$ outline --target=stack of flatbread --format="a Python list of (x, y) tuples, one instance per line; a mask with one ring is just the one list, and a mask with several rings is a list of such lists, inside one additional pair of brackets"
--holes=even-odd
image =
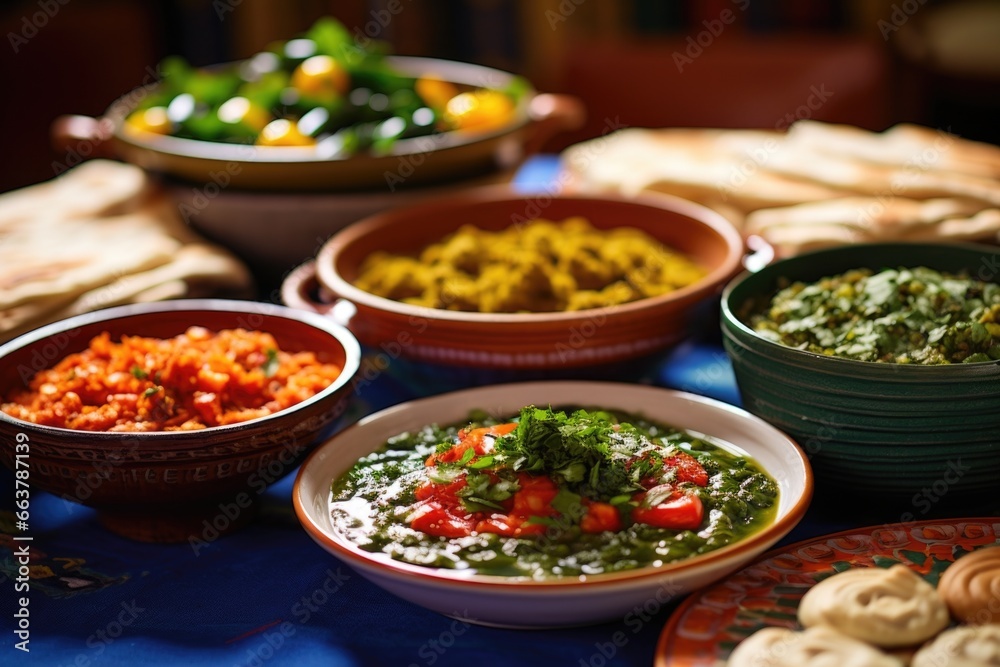
[(141, 168), (99, 159), (82, 165), (51, 181), (0, 195), (0, 343), (38, 326), (88, 311), (121, 304), (185, 297), (252, 295), (252, 280), (247, 268), (227, 251), (204, 242), (179, 219), (176, 206), (152, 185)]
[(645, 191), (665, 192), (701, 203), (725, 215), (747, 236), (763, 236), (783, 257), (830, 245), (891, 240), (963, 240), (996, 241), (1000, 236), (1000, 147), (966, 140), (949, 133), (910, 124), (901, 124), (879, 134), (852, 127), (803, 120), (792, 125), (787, 132), (703, 129), (627, 129), (568, 148), (561, 157), (570, 179), (568, 189), (579, 192), (615, 192), (632, 195)]

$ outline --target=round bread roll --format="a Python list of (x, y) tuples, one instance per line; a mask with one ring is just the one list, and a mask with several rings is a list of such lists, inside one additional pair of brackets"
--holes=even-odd
[(732, 653), (727, 663), (728, 667), (903, 667), (903, 662), (876, 649), (869, 645), (846, 636), (827, 626), (818, 626), (801, 632), (796, 632), (781, 628), (765, 628), (755, 633), (740, 643)]
[(912, 667), (1000, 667), (1000, 625), (959, 626), (941, 633), (936, 639), (919, 650), (913, 658)]
[(970, 553), (960, 558), (946, 569), (939, 582), (938, 590), (954, 617), (961, 622), (980, 624), (989, 623), (1000, 623), (1000, 547), (988, 547)]
[(835, 575), (819, 583), (806, 593), (799, 607), (799, 619), (804, 626), (828, 625), (851, 637), (882, 647), (901, 647), (920, 643), (935, 635), (949, 624), (948, 609), (933, 587), (904, 565), (895, 565), (887, 569), (875, 568), (852, 569)]

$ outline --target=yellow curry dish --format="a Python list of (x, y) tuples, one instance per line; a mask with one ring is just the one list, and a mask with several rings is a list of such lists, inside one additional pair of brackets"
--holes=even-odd
[(467, 224), (444, 239), (423, 249), (417, 256), (396, 255), (384, 252), (373, 253), (363, 262), (354, 286), (370, 293), (412, 305), (466, 312), (505, 313), (575, 311), (623, 304), (668, 293), (697, 282), (707, 274), (705, 267), (636, 228), (597, 229), (582, 217), (571, 217), (559, 222), (538, 219), (497, 231), (486, 231)]

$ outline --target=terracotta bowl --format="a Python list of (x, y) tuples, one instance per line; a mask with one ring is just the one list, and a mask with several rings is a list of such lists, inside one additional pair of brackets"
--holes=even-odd
[[(691, 591), (719, 579), (736, 570), (785, 536), (802, 518), (812, 497), (812, 473), (804, 454), (791, 439), (763, 421), (733, 406), (687, 393), (622, 383), (560, 381), (510, 384), (473, 389), (410, 402), (370, 415), (318, 448), (301, 467), (292, 496), (296, 512), (306, 531), (320, 546), (376, 584), (409, 601), (467, 622), (487, 625), (536, 628), (581, 625), (613, 620), (622, 621), (643, 607), (650, 614)], [(491, 413), (514, 413), (526, 404), (577, 404), (624, 410), (683, 429), (712, 436), (749, 454), (775, 479), (779, 488), (779, 502), (773, 522), (738, 542), (676, 562), (624, 571), (581, 576), (554, 576), (543, 580), (472, 573), (458, 569), (423, 567), (391, 559), (387, 554), (364, 551), (331, 522), (331, 482), (352, 467), (359, 458), (377, 450), (388, 437), (432, 423), (447, 424), (467, 419), (470, 411), (488, 406)]]
[(10, 469), (24, 469), (23, 462), (29, 462), (30, 486), (98, 509), (101, 522), (112, 531), (143, 541), (208, 541), (252, 518), (255, 497), (270, 484), (292, 471), (313, 446), (330, 435), (347, 407), (351, 380), (359, 367), (360, 347), (351, 334), (327, 318), (270, 304), (216, 300), (187, 300), (124, 306), (90, 313), (45, 326), (0, 346), (0, 397), (26, 384), (37, 370), (48, 368), (70, 354), (86, 348), (93, 337), (107, 330), (114, 339), (123, 334), (168, 337), (182, 333), (193, 324), (213, 330), (240, 327), (270, 332), (283, 350), (316, 352), (322, 361), (340, 364), (344, 371), (331, 385), (313, 397), (281, 412), (242, 423), (184, 432), (90, 432), (44, 426), (16, 419), (0, 411), (0, 460)]
[[(659, 352), (686, 337), (694, 324), (697, 307), (721, 292), (722, 285), (739, 270), (744, 243), (730, 223), (712, 211), (692, 203), (660, 194), (638, 197), (520, 195), (505, 187), (473, 189), (466, 193), (376, 215), (338, 232), (323, 246), (314, 265), (321, 299), (309, 294), (309, 267), (293, 274), (282, 289), (286, 304), (327, 312), (346, 325), (362, 343), (390, 357), (454, 368), (541, 372), (551, 376), (562, 371), (623, 364)], [(622, 305), (574, 312), (507, 314), (470, 313), (414, 306), (369, 294), (353, 285), (363, 261), (374, 251), (413, 254), (468, 223), (487, 230), (500, 230), (514, 223), (539, 217), (557, 221), (581, 215), (601, 230), (625, 226), (641, 229), (665, 245), (686, 254), (708, 270), (704, 279), (674, 292)]]
[(976, 497), (994, 498), (1000, 471), (1000, 361), (929, 366), (875, 363), (832, 357), (780, 345), (758, 335), (747, 323), (751, 315), (763, 309), (784, 280), (809, 282), (857, 268), (913, 267), (922, 266), (996, 282), (997, 247), (966, 244), (887, 243), (863, 244), (826, 249), (778, 261), (756, 273), (740, 275), (726, 289), (722, 299), (722, 340), (731, 359), (745, 408), (795, 437), (808, 452), (815, 467), (820, 493), (841, 499), (846, 489), (862, 502), (873, 497), (901, 505), (910, 517), (953, 504), (967, 504)]

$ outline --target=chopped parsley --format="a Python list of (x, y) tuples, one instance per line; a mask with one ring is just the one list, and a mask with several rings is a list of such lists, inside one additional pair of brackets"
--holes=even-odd
[(280, 363), (277, 350), (273, 348), (268, 348), (266, 351), (266, 360), (262, 365), (262, 369), (266, 378), (272, 377), (277, 373)]
[(932, 365), (1000, 360), (1000, 285), (935, 271), (925, 267), (886, 269), (876, 273), (866, 269), (855, 270), (809, 283), (795, 282), (776, 293), (765, 311), (751, 317), (750, 324), (762, 337), (780, 344), (824, 355), (871, 362)]
[(496, 451), (503, 455), (513, 470), (549, 474), (575, 492), (595, 499), (606, 500), (641, 488), (641, 480), (663, 467), (663, 446), (654, 443), (633, 424), (619, 422), (607, 412), (578, 410), (570, 413), (532, 407), (522, 409), (516, 430), (495, 442)]

